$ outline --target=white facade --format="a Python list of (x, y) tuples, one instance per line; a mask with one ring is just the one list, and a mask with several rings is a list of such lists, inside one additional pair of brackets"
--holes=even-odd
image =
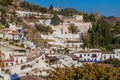
[(1, 30), (0, 34), (0, 38), (4, 39), (13, 40), (20, 40), (19, 33), (16, 29), (14, 31), (11, 27), (11, 30)]
[(74, 55), (76, 55), (79, 59), (80, 61), (89, 62), (95, 62), (100, 61), (104, 60), (102, 61), (112, 58), (116, 58), (120, 60), (120, 49), (116, 49), (113, 51), (105, 51), (101, 52), (103, 51), (99, 51), (95, 50), (97, 51), (92, 50), (88, 51), (90, 50), (87, 51), (83, 50), (85, 51), (80, 51), (75, 53)]
[(115, 58), (120, 59), (120, 49), (116, 49), (112, 52), (106, 52), (105, 54), (105, 51), (102, 55), (102, 60), (106, 60), (110, 58)]
[(70, 48), (68, 47), (72, 48), (73, 47), (77, 49), (77, 48), (81, 48), (81, 47), (83, 44), (83, 42), (78, 41), (80, 42), (76, 41), (69, 41), (68, 43), (68, 41), (64, 44), (66, 44), (66, 47)]
[(3, 61), (5, 64), (5, 66), (13, 66), (14, 65), (23, 63), (27, 61), (26, 52), (27, 51), (23, 48), (22, 48), (15, 46), (10, 45), (7, 43), (0, 43), (0, 50), (2, 54), (3, 52), (4, 56)]
[(15, 40), (20, 40), (20, 39), (19, 35), (14, 35), (13, 38)]
[(14, 24), (9, 24), (9, 30), (16, 31), (17, 30), (21, 30), (23, 28), (20, 26), (18, 26)]
[(75, 55), (78, 57), (79, 57), (80, 62), (81, 61), (88, 62), (95, 62), (103, 60), (101, 59), (102, 53), (103, 52), (97, 51), (80, 51), (74, 54)]
[(83, 16), (81, 15), (73, 15), (73, 18), (74, 16), (76, 20), (81, 20), (82, 21), (83, 20)]
[(4, 35), (4, 39), (13, 40), (13, 35), (9, 34), (5, 34), (7, 35)]
[(36, 49), (36, 46), (33, 42), (29, 41), (24, 41), (25, 48), (29, 48), (28, 47), (31, 49)]
[(0, 38), (4, 38), (4, 33), (0, 33)]
[(72, 23), (76, 26), (77, 26), (81, 34), (82, 33), (87, 33), (90, 28), (92, 28), (92, 23), (88, 22), (86, 23)]
[(22, 11), (17, 10), (16, 12), (18, 17), (28, 17), (32, 15), (37, 16), (39, 14), (36, 12), (34, 12)]
[(0, 80), (11, 80), (10, 77), (10, 75), (6, 74), (0, 74)]
[(51, 25), (51, 19), (40, 19), (38, 23), (39, 24), (46, 25), (50, 26), (48, 25)]

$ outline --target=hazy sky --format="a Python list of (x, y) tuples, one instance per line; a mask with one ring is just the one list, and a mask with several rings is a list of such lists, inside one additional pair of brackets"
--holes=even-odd
[(54, 7), (67, 8), (73, 8), (78, 10), (82, 12), (87, 12), (91, 13), (95, 11), (94, 10), (98, 11), (101, 15), (110, 16), (114, 16), (112, 15), (119, 16), (120, 18), (120, 0), (26, 0), (28, 1), (34, 4), (35, 4), (45, 7), (49, 7), (51, 3), (52, 4), (53, 4)]

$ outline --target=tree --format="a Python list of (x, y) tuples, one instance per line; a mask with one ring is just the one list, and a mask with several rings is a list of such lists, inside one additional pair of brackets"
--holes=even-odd
[[(111, 36), (110, 25), (102, 19), (101, 19), (96, 22), (98, 23), (94, 23), (92, 28), (88, 31), (88, 36), (90, 36), (86, 39), (89, 40), (90, 47), (95, 48), (105, 48), (105, 49), (109, 47), (111, 43), (111, 38), (112, 40)], [(85, 38), (84, 40), (86, 40)]]
[(83, 42), (84, 40), (84, 48), (89, 48), (90, 47), (90, 43), (89, 36), (88, 34), (86, 37), (85, 35)]
[(73, 24), (71, 24), (68, 28), (70, 32), (70, 33), (75, 34), (79, 32), (78, 27)]
[(59, 17), (58, 17), (56, 13), (55, 13), (52, 19), (51, 18), (52, 22), (52, 23), (54, 26), (59, 25), (59, 24), (61, 21)]
[(0, 3), (3, 7), (4, 6), (12, 5), (13, 0), (1, 0)]
[(84, 64), (82, 68), (75, 68), (74, 66), (72, 67), (58, 68), (54, 69), (56, 70), (50, 71), (49, 72), (49, 79), (47, 80), (118, 80), (120, 79), (119, 75), (120, 77), (119, 71), (120, 73), (120, 68), (116, 68), (105, 65), (91, 64)]
[(49, 26), (45, 26), (41, 24), (36, 24), (35, 27), (37, 31), (39, 31), (44, 34), (49, 34), (53, 33), (53, 31), (51, 27)]
[(40, 8), (40, 12), (43, 13), (47, 13), (47, 8)]
[(68, 48), (64, 48), (64, 54), (69, 54), (69, 49)]
[(49, 12), (52, 13), (53, 11), (53, 5), (51, 4), (49, 8)]
[(114, 33), (116, 34), (120, 34), (120, 25), (116, 25), (115, 27), (114, 25)]
[(9, 28), (10, 25), (7, 23), (5, 24), (5, 28)]

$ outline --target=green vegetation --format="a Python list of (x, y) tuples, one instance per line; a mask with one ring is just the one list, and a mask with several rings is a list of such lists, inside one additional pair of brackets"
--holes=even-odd
[(64, 54), (69, 54), (69, 49), (68, 48), (64, 48)]
[(86, 47), (95, 47), (93, 48), (98, 47), (103, 47), (107, 48), (111, 43), (111, 33), (109, 24), (108, 24), (103, 21), (97, 24), (93, 24), (92, 30), (91, 28), (88, 33), (89, 33), (89, 38), (88, 36), (89, 40), (88, 38), (89, 42), (90, 45)]
[(107, 64), (111, 64), (116, 67), (120, 67), (120, 60), (119, 60), (115, 58), (109, 58), (111, 59), (106, 59), (108, 60), (98, 62), (98, 63)]
[(32, 11), (36, 11), (44, 13), (47, 13), (47, 8), (41, 7), (37, 5), (30, 4), (29, 2), (23, 1), (22, 3), (21, 1), (20, 7), (24, 9), (27, 9)]
[(89, 28), (88, 35), (84, 37), (84, 47), (93, 48), (98, 48), (111, 50), (116, 48), (120, 48), (120, 40), (119, 36), (114, 36), (120, 34), (120, 29), (119, 31), (120, 25), (118, 25), (112, 26), (108, 24), (110, 23), (106, 22), (103, 18), (101, 18), (98, 20), (97, 21), (94, 15), (94, 19), (96, 20), (92, 20), (93, 22), (93, 26), (90, 30)]
[(3, 26), (3, 25), (0, 23), (0, 30), (5, 28)]
[(61, 21), (59, 17), (58, 17), (56, 13), (55, 13), (52, 19), (50, 20), (52, 20), (52, 24), (55, 26), (59, 24)]
[(45, 26), (41, 24), (36, 24), (35, 26), (36, 30), (41, 32), (43, 34), (49, 34), (53, 33), (53, 31), (51, 27), (49, 26)]
[(53, 11), (53, 5), (51, 4), (48, 10), (49, 10), (50, 13), (54, 12)]
[(47, 47), (47, 42), (41, 38), (41, 32), (39, 31), (35, 28), (29, 28), (26, 33), (28, 33), (26, 35), (27, 39), (35, 43), (35, 45), (39, 46), (39, 47), (43, 48)]
[(26, 68), (27, 66), (26, 65), (22, 65), (21, 68), (21, 70)]
[(63, 9), (57, 13), (66, 17), (71, 17), (75, 14), (81, 14), (81, 13), (74, 9), (70, 8), (65, 8), (67, 9)]
[(85, 64), (83, 68), (77, 68), (73, 67), (69, 68), (70, 67), (60, 68), (56, 68), (55, 71), (49, 71), (49, 74), (50, 76), (48, 80), (119, 80), (120, 78), (120, 73), (119, 75), (120, 71), (120, 68), (109, 67), (109, 66), (104, 65), (90, 64)]
[(78, 27), (73, 24), (71, 24), (68, 28), (70, 32), (70, 33), (75, 34), (77, 34), (79, 32)]
[(13, 0), (0, 0), (0, 4), (3, 6), (13, 5), (12, 4)]
[(24, 48), (26, 46), (23, 44), (21, 44), (20, 47)]

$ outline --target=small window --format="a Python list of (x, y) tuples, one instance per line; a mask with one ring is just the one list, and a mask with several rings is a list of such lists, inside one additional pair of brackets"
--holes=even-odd
[(82, 54), (80, 54), (80, 59), (82, 56)]
[(69, 47), (69, 44), (67, 44), (67, 47)]
[(83, 55), (86, 56), (86, 54)]
[(104, 55), (104, 58), (106, 58), (106, 55)]
[(72, 44), (72, 47), (74, 47), (74, 44)]
[(89, 53), (88, 56), (90, 56)]
[(113, 59), (115, 57), (113, 54)]
[(117, 55), (118, 57), (118, 54)]

